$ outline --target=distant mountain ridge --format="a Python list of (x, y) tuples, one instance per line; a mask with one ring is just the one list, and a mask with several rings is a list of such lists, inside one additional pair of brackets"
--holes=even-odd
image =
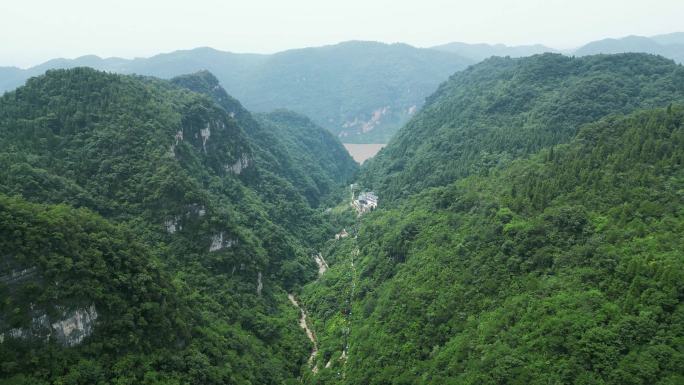
[(476, 44), (472, 44), (460, 42), (452, 42), (446, 44), (430, 47), (433, 49), (448, 52), (452, 52), (475, 61), (481, 61), (492, 56), (500, 56), (521, 57), (550, 52), (552, 54), (560, 51), (540, 44), (531, 45), (509, 46), (502, 44), (488, 44), (482, 43)]
[(568, 55), (582, 56), (598, 54), (633, 53), (647, 53), (664, 56), (680, 63), (684, 62), (684, 32), (676, 32), (668, 34), (657, 35), (649, 37), (632, 35), (620, 38), (608, 38), (590, 42), (576, 49), (562, 50), (538, 44), (514, 46), (499, 44), (452, 42), (431, 47), (432, 49), (454, 53), (474, 61), (479, 62), (492, 56), (513, 57), (522, 57), (545, 53), (562, 53)]
[(205, 47), (160, 54), (147, 58), (126, 59), (113, 57), (109, 58), (88, 55), (73, 59), (54, 59), (30, 68), (0, 67), (0, 92), (11, 90), (21, 85), (30, 77), (41, 75), (48, 69), (67, 68), (86, 66), (115, 73), (149, 75), (164, 78), (169, 78), (206, 69), (215, 74), (222, 86), (243, 103), (247, 109), (257, 112), (268, 112), (278, 109), (286, 109), (309, 116), (315, 124), (328, 129), (345, 143), (386, 143), (421, 108), (426, 97), (451, 75), (471, 65), (493, 56), (523, 57), (546, 53), (560, 53), (577, 56), (634, 52), (650, 53), (684, 63), (684, 32), (676, 32), (652, 37), (634, 36), (594, 41), (574, 50), (559, 50), (539, 44), (515, 46), (453, 42), (428, 48), (418, 48), (402, 43), (388, 44), (366, 41), (348, 41), (333, 45), (289, 50), (272, 54), (232, 53)]
[(371, 142), (384, 143), (421, 107), (424, 100), (446, 77), (474, 62), (452, 53), (414, 47), (404, 44), (388, 44), (360, 41), (351, 41), (329, 46), (289, 50), (270, 55), (229, 53), (206, 47), (161, 54), (148, 58), (125, 59), (117, 58), (101, 58), (92, 55), (71, 59), (55, 59), (25, 70), (12, 67), (0, 67), (0, 92), (13, 89), (23, 84), (30, 77), (40, 75), (49, 69), (89, 66), (96, 69), (125, 74), (137, 74), (168, 78), (208, 69), (218, 78), (222, 86), (243, 103), (250, 111), (265, 112), (283, 108), (307, 115), (316, 123), (328, 129), (345, 142)]
[(684, 33), (674, 33), (665, 35), (659, 35), (651, 37), (635, 36), (634, 35), (616, 39), (610, 38), (591, 42), (573, 51), (573, 55), (582, 56), (600, 54), (610, 54), (634, 52), (640, 52), (658, 55), (674, 60), (679, 63), (684, 63)]

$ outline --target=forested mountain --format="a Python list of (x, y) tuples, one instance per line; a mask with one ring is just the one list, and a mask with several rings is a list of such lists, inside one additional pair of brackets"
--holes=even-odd
[(443, 187), (430, 189), (403, 201), (401, 205), (366, 215), (356, 235), (330, 244), (330, 269), (319, 282), (307, 286), (303, 297), (319, 336), (319, 373), (310, 383), (360, 384), (678, 384), (684, 381), (684, 352), (680, 343), (684, 334), (684, 195), (684, 107), (640, 111), (627, 116), (613, 115), (583, 126), (569, 144), (548, 147), (530, 158), (517, 160), (484, 176), (473, 175)]
[(627, 113), (636, 109), (665, 106), (674, 101), (684, 101), (684, 67), (664, 58), (645, 54), (602, 55), (577, 58), (572, 58), (557, 54), (546, 54), (520, 59), (492, 58), (454, 75), (426, 100), (426, 105), (369, 164), (361, 175), (364, 184), (378, 191), (385, 201), (408, 196), (429, 187), (445, 185), (459, 178), (473, 174), (486, 174), (488, 170), (551, 145), (566, 142), (576, 134), (580, 126), (611, 114)]
[[(203, 48), (166, 53), (147, 58), (126, 59), (116, 58), (101, 58), (91, 55), (73, 59), (55, 59), (25, 70), (12, 67), (0, 67), (0, 92), (14, 89), (30, 77), (40, 75), (49, 69), (85, 66), (118, 73), (149, 75), (164, 78), (169, 78), (206, 69), (215, 74), (223, 87), (244, 103), (247, 109), (259, 112), (267, 112), (277, 109), (287, 109), (307, 115), (318, 125), (328, 129), (346, 143), (386, 143), (393, 135), (423, 104), (425, 98), (448, 76), (473, 64), (493, 56), (524, 57), (558, 50), (541, 45), (508, 46), (501, 44), (471, 44), (455, 42), (426, 49), (415, 48), (405, 44), (387, 44), (359, 41), (350, 41), (328, 46), (289, 50), (270, 55), (256, 54), (239, 54)], [(576, 50), (564, 51), (568, 55), (582, 56), (603, 53), (645, 52), (670, 58), (681, 63), (684, 59), (684, 40), (681, 33), (648, 37), (632, 36), (619, 39), (607, 39), (590, 43)]]
[[(90, 66), (165, 77), (109, 73), (87, 68), (50, 70), (0, 98), (0, 384), (471, 384), (676, 385), (684, 381), (684, 67), (661, 56), (636, 53), (574, 57), (548, 53), (522, 58), (492, 57), (456, 73), (461, 56), (399, 45), (352, 42), (272, 55), (234, 55), (203, 48), (136, 60), (80, 58)], [(360, 169), (329, 128), (384, 97), (404, 108), (442, 72), (453, 73), (378, 155)], [(276, 98), (311, 108), (313, 119), (287, 109), (250, 113), (250, 103), (275, 107)], [(365, 140), (414, 112), (395, 115), (394, 107), (379, 112)], [(254, 100), (244, 107), (220, 85), (247, 92), (240, 79), (254, 79)], [(47, 62), (43, 68), (75, 65), (79, 60)], [(681, 35), (660, 36), (660, 44), (676, 44)], [(215, 75), (203, 69), (208, 61), (218, 69)]]
[(203, 71), (174, 78), (170, 82), (211, 97), (221, 107), (238, 121), (251, 141), (253, 149), (257, 155), (256, 160), (260, 168), (285, 178), (297, 188), (302, 195), (306, 197), (313, 206), (317, 206), (322, 198), (335, 191), (356, 173), (358, 166), (341, 144), (330, 132), (316, 125), (306, 117), (292, 112), (281, 110), (266, 114), (258, 114), (256, 119), (235, 99), (226, 93), (214, 75), (207, 71)]
[(372, 42), (352, 41), (330, 46), (290, 50), (270, 55), (238, 54), (203, 48), (158, 55), (150, 58), (129, 60), (115, 58), (101, 59), (95, 56), (86, 56), (73, 60), (57, 59), (29, 69), (0, 68), (0, 92), (21, 85), (28, 77), (40, 75), (48, 69), (84, 66), (121, 73), (131, 73), (168, 78), (207, 69), (217, 76), (221, 85), (253, 111), (264, 112), (284, 108), (305, 114), (319, 125), (328, 129), (346, 142), (370, 142), (385, 143), (392, 135), (422, 104), (425, 97), (435, 90), (438, 84), (451, 74), (466, 67), (473, 62), (452, 53), (412, 47), (405, 44), (385, 44)]
[(475, 62), (479, 62), (492, 56), (513, 57), (522, 57), (551, 52), (558, 52), (554, 49), (540, 44), (515, 46), (509, 46), (502, 44), (473, 44), (458, 42), (453, 42), (432, 47), (431, 48), (436, 50), (455, 53), (461, 56), (472, 60)]
[(351, 181), (358, 168), (358, 164), (352, 159), (347, 151), (331, 133), (312, 122), (308, 117), (286, 110), (277, 110), (269, 113), (255, 115), (259, 125), (265, 129), (259, 139), (265, 147), (271, 143), (282, 142), (277, 148), (288, 150), (280, 153), (274, 153), (274, 163), (280, 166), (272, 172), (288, 175), (291, 172), (290, 179), (295, 181), (295, 186), (301, 186), (303, 195), (313, 198), (327, 194), (337, 192), (344, 181)]
[(684, 381), (684, 354), (680, 342), (684, 333), (684, 241), (680, 235), (684, 230), (684, 69), (670, 60), (645, 54), (603, 55), (573, 59), (552, 53), (523, 59), (493, 58), (455, 75), (427, 100), (426, 106), (362, 172), (361, 186), (379, 191), (381, 208), (360, 218), (348, 237), (329, 242), (323, 252), (330, 267), (319, 280), (304, 287), (302, 297), (318, 337), (317, 375), (304, 378), (311, 384), (677, 384)]
[(574, 51), (572, 53), (579, 56), (601, 54), (611, 54), (633, 52), (639, 52), (660, 55), (674, 60), (679, 63), (684, 63), (684, 33), (674, 33), (665, 35), (659, 35), (651, 37), (635, 36), (629, 36), (617, 39), (605, 39), (588, 43)]
[[(103, 73), (85, 67), (68, 70), (53, 70), (0, 98), (0, 239), (3, 256), (0, 274), (0, 383), (125, 383), (176, 384), (242, 383), (281, 384), (298, 378), (311, 346), (297, 325), (298, 311), (288, 303), (286, 291), (311, 279), (314, 273), (313, 246), (334, 233), (326, 216), (315, 208), (336, 182), (342, 185), (357, 167), (331, 136), (300, 146), (301, 132), (324, 134), (321, 128), (298, 122), (278, 128), (279, 140), (266, 148), (254, 135), (271, 130), (260, 126), (207, 72), (168, 81)], [(317, 174), (304, 182), (297, 179), (303, 171), (302, 157), (320, 164)], [(279, 154), (286, 154), (293, 160), (289, 165), (277, 164)], [(186, 89), (206, 90), (207, 86), (214, 92), (210, 97)], [(308, 145), (313, 151), (299, 154)]]

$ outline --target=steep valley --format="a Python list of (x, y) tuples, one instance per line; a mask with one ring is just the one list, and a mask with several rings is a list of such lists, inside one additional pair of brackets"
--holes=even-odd
[(521, 58), (491, 58), (456, 72), (439, 87), (386, 144), (344, 144), (316, 120), (287, 109), (252, 113), (222, 87), (218, 77), (205, 69), (167, 79), (109, 73), (83, 67), (46, 72), (0, 98), (0, 384), (460, 384), (674, 385), (684, 383), (684, 110), (684, 66), (646, 53), (571, 57), (543, 54)]

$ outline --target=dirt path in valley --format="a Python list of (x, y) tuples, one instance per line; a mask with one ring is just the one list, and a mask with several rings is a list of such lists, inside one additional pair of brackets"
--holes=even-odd
[(311, 367), (314, 374), (318, 372), (317, 366), (314, 366), (314, 361), (316, 356), (318, 352), (318, 348), (316, 339), (315, 335), (308, 325), (307, 320), (307, 314), (296, 299), (293, 294), (288, 294), (288, 298), (290, 301), (300, 312), (299, 326), (304, 329), (309, 339), (312, 343), (313, 347), (310, 355), (308, 361), (309, 366)]

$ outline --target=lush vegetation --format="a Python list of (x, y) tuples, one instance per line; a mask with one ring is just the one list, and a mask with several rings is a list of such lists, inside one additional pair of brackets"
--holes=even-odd
[(331, 267), (321, 279), (304, 287), (302, 298), (313, 319), (319, 342), (318, 375), (305, 378), (308, 383), (432, 384), (677, 384), (684, 381), (683, 317), (684, 225), (684, 108), (671, 104), (684, 101), (684, 69), (661, 57), (636, 54), (571, 58), (549, 54), (521, 59), (494, 58), (456, 74), (428, 99), (426, 106), (362, 172), (362, 184), (379, 190), (382, 208), (361, 218), (351, 237), (328, 243), (325, 253)]
[[(334, 200), (340, 186), (351, 180), (359, 168), (338, 140), (326, 130), (318, 126), (306, 117), (289, 111), (280, 110), (265, 114), (259, 114), (255, 117), (242, 106), (240, 102), (230, 96), (220, 86), (217, 78), (207, 71), (201, 71), (194, 74), (177, 77), (171, 80), (175, 84), (209, 96), (222, 108), (237, 120), (249, 138), (254, 154), (254, 162), (263, 173), (267, 172), (269, 178), (286, 180), (314, 207), (319, 206), (322, 200), (327, 201)], [(262, 191), (264, 187), (262, 183), (252, 184), (257, 190)]]
[[(678, 384), (684, 382), (684, 253), (684, 167), (684, 108), (669, 107), (621, 117), (613, 116), (583, 127), (571, 143), (548, 148), (527, 160), (519, 160), (486, 176), (471, 176), (452, 184), (415, 195), (393, 209), (378, 210), (363, 220), (356, 239), (348, 239), (332, 245), (330, 261), (339, 261), (325, 278), (306, 288), (305, 303), (315, 319), (322, 353), (319, 375), (311, 379), (312, 383), (432, 384)], [(353, 269), (349, 263), (357, 246), (360, 250)], [(346, 343), (348, 359), (339, 359)], [(331, 360), (331, 369), (322, 366)]]
[(255, 117), (264, 129), (259, 138), (264, 146), (277, 141), (282, 141), (283, 145), (276, 147), (288, 150), (274, 155), (275, 159), (273, 163), (279, 166), (274, 172), (283, 175), (288, 175), (289, 179), (294, 181), (303, 195), (310, 199), (312, 204), (319, 204), (315, 201), (315, 197), (329, 197), (329, 203), (339, 201), (339, 189), (343, 182), (350, 181), (359, 168), (357, 163), (352, 159), (347, 151), (330, 132), (318, 126), (305, 116), (286, 110), (279, 110), (266, 114), (260, 114)]
[[(205, 71), (168, 80), (102, 73), (86, 68), (52, 71), (0, 99), (0, 383), (288, 384), (477, 384), (676, 385), (684, 382), (684, 150), (684, 68), (662, 57), (634, 54), (572, 58), (547, 53), (524, 59), (493, 58), (450, 77), (427, 101), (426, 106), (360, 174), (360, 190), (371, 188), (380, 194), (380, 208), (360, 217), (348, 206), (352, 191), (347, 185), (358, 169), (335, 137), (304, 116), (285, 110), (253, 115), (219, 86), (217, 78)], [(94, 332), (70, 348), (38, 327), (90, 305), (99, 312)], [(299, 311), (288, 302), (286, 294), (294, 292), (308, 316), (318, 351), (309, 368), (310, 342), (298, 325)], [(322, 250), (329, 269), (317, 277), (312, 254)], [(344, 227), (350, 236), (332, 239)]]
[[(0, 383), (90, 383), (238, 383), (280, 384), (297, 379), (311, 345), (297, 325), (298, 312), (287, 300), (285, 292), (312, 279), (315, 271), (311, 253), (317, 240), (333, 236), (330, 219), (316, 208), (336, 183), (342, 183), (357, 167), (335, 139), (310, 143), (311, 152), (299, 154), (297, 127), (267, 148), (254, 137), (256, 131), (264, 131), (245, 110), (228, 110), (240, 106), (221, 89), (210, 74), (197, 74), (172, 82), (98, 72), (89, 68), (51, 71), (0, 98), (0, 239), (3, 256), (0, 277), (11, 277), (18, 271), (34, 272), (25, 279), (0, 279), (0, 329), (4, 334), (0, 349)], [(35, 329), (44, 315), (54, 322), (62, 313), (92, 305), (99, 314), (93, 334), (73, 349), (45, 337), (46, 329)], [(305, 191), (297, 177), (303, 166), (299, 159), (320, 163), (318, 177), (330, 185)], [(274, 153), (285, 153), (297, 160), (290, 165), (271, 164)], [(185, 89), (207, 83), (216, 93), (208, 96)], [(10, 328), (31, 331), (23, 338), (11, 338)], [(323, 132), (319, 127), (306, 126), (304, 132)], [(217, 94), (234, 104), (215, 102)]]
[(371, 161), (363, 175), (363, 183), (379, 191), (385, 201), (408, 196), (429, 187), (444, 185), (468, 175), (485, 173), (490, 169), (516, 158), (534, 153), (547, 146), (566, 142), (576, 134), (580, 126), (611, 114), (627, 113), (639, 108), (664, 107), (673, 101), (684, 101), (684, 68), (664, 58), (642, 54), (632, 54), (571, 58), (555, 54), (545, 54), (522, 59), (493, 58), (455, 74), (429, 97), (423, 110), (402, 129), (392, 141)]
[[(425, 99), (446, 77), (472, 63), (456, 54), (412, 47), (405, 44), (386, 44), (371, 42), (351, 41), (329, 46), (290, 50), (271, 55), (237, 54), (204, 48), (158, 55), (147, 59), (126, 60), (113, 58), (103, 59), (93, 56), (85, 56), (74, 60), (56, 59), (26, 70), (11, 68), (0, 68), (0, 93), (20, 85), (29, 77), (40, 75), (49, 69), (85, 66), (122, 73), (132, 73), (168, 78), (207, 69), (216, 75), (225, 88), (245, 104), (250, 110), (264, 112), (284, 108), (305, 114), (319, 125), (328, 129), (347, 143), (385, 143), (411, 115), (412, 106), (420, 107)], [(374, 111), (385, 111), (379, 119), (373, 120)]]

